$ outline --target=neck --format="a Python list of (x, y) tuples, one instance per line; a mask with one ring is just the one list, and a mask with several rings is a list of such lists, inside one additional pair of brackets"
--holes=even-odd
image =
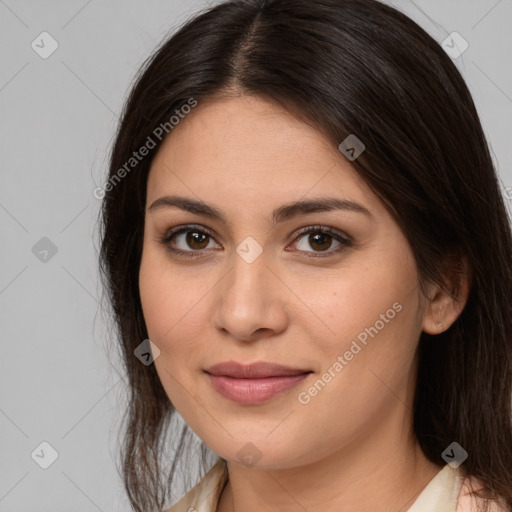
[(395, 411), (371, 431), (363, 432), (347, 446), (311, 463), (289, 468), (262, 469), (228, 462), (229, 480), (221, 495), (217, 512), (254, 512), (264, 510), (279, 510), (283, 512), (296, 512), (301, 509), (310, 512), (360, 512), (364, 510), (387, 510), (404, 511), (408, 509), (429, 482), (442, 469), (426, 458), (414, 438), (410, 429), (402, 426), (412, 424), (408, 409), (400, 402)]

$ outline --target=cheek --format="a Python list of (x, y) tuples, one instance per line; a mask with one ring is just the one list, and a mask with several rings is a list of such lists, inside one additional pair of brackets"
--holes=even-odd
[[(360, 396), (361, 400), (373, 402), (379, 393), (386, 393), (386, 386), (396, 390), (410, 371), (421, 329), (421, 323), (418, 313), (420, 308), (415, 261), (403, 248), (399, 250), (375, 251), (367, 261), (344, 270), (322, 281), (323, 292), (314, 291), (312, 286), (303, 293), (310, 298), (314, 310), (324, 323), (322, 330), (327, 336), (314, 336), (313, 322), (318, 327), (322, 325), (317, 319), (310, 321), (310, 338), (316, 346), (315, 351), (322, 359), (322, 372), (330, 369), (336, 376), (329, 385), (330, 392), (322, 393), (327, 400), (340, 396)], [(321, 399), (317, 403), (328, 404)], [(386, 382), (384, 386), (379, 378)]]
[[(400, 323), (406, 315), (418, 310), (415, 291), (417, 287), (415, 268), (409, 258), (387, 257), (381, 254), (368, 259), (363, 263), (356, 262), (342, 269), (323, 274), (319, 281), (318, 273), (309, 279), (303, 275), (295, 282), (298, 297), (304, 298), (302, 308), (305, 312), (308, 308), (312, 313), (308, 315), (310, 328), (315, 324), (326, 336), (325, 340), (330, 340), (334, 343), (354, 337), (360, 332), (378, 322), (378, 328), (383, 321), (386, 327)], [(401, 305), (407, 313), (397, 312)]]
[(313, 418), (330, 418), (325, 423), (323, 446), (326, 451), (342, 438), (347, 442), (358, 434), (363, 427), (377, 420), (384, 410), (390, 410), (406, 400), (405, 396), (414, 367), (414, 356), (420, 331), (417, 318), (418, 304), (417, 294), (412, 292), (416, 285), (414, 272), (397, 260), (396, 267), (374, 267), (366, 269), (327, 287), (323, 302), (319, 298), (317, 303), (318, 311), (326, 313), (326, 322), (334, 333), (327, 338), (310, 335), (311, 343), (316, 345), (310, 353), (315, 355), (321, 363), (317, 378), (310, 386), (298, 389), (297, 399), (300, 404), (296, 410)]
[[(205, 293), (213, 284), (204, 281), (209, 277), (198, 278), (194, 273), (192, 268), (179, 270), (173, 269), (165, 255), (160, 251), (148, 249), (143, 255), (139, 275), (139, 288), (143, 313), (149, 337), (162, 351), (167, 361), (177, 368), (184, 367), (183, 358), (189, 358), (192, 362), (195, 354), (200, 348), (197, 340), (201, 340), (201, 334), (204, 330), (209, 317), (205, 308), (206, 302), (204, 298)], [(160, 365), (163, 358), (159, 358)]]
[(155, 368), (167, 395), (174, 406), (182, 414), (188, 417), (194, 410), (194, 401), (190, 399), (189, 394), (193, 388), (190, 383), (190, 369), (200, 356), (200, 346), (196, 340), (200, 340), (200, 332), (204, 330), (204, 322), (207, 318), (199, 318), (202, 314), (201, 301), (205, 288), (196, 285), (193, 279), (184, 278), (180, 272), (171, 272), (169, 262), (155, 251), (148, 250), (143, 255), (139, 275), (139, 288), (143, 314), (149, 338), (160, 350), (160, 356), (154, 360)]

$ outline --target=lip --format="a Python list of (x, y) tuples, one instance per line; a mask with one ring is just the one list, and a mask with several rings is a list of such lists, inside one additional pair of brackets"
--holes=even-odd
[(241, 364), (234, 361), (229, 361), (212, 366), (205, 370), (213, 387), (218, 393), (235, 402), (242, 404), (258, 404), (269, 400), (279, 394), (291, 389), (313, 372), (310, 370), (294, 368), (265, 362), (258, 362), (246, 365)]
[(312, 370), (291, 367), (267, 362), (256, 362), (244, 365), (235, 361), (229, 361), (217, 364), (205, 370), (209, 374), (214, 375), (245, 379), (255, 379), (271, 377), (291, 376), (309, 372)]

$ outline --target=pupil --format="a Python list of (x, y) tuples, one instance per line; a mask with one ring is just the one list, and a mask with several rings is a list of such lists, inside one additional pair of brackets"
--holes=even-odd
[[(207, 236), (206, 234), (191, 231), (187, 233), (186, 240), (188, 245), (193, 247), (194, 248), (203, 248), (203, 244), (202, 246), (201, 243), (202, 241), (203, 243)], [(195, 243), (199, 243), (200, 247), (195, 247)], [(202, 238), (203, 240), (198, 241), (197, 238)]]
[(320, 247), (319, 250), (322, 251), (328, 249), (330, 245), (329, 239), (331, 238), (330, 235), (326, 235), (319, 233), (314, 234), (310, 235), (310, 243), (318, 245), (318, 241), (321, 246), (324, 245), (324, 247)]

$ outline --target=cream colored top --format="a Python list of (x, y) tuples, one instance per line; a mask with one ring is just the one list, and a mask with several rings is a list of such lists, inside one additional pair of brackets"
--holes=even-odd
[[(476, 512), (476, 503), (469, 495), (470, 490), (460, 473), (459, 469), (455, 469), (446, 464), (428, 484), (406, 512)], [(225, 462), (220, 458), (204, 476), (203, 479), (180, 500), (165, 512), (216, 512), (217, 505), (224, 486), (228, 479), (228, 471)], [(490, 508), (490, 512), (507, 512), (506, 507), (495, 504)]]

